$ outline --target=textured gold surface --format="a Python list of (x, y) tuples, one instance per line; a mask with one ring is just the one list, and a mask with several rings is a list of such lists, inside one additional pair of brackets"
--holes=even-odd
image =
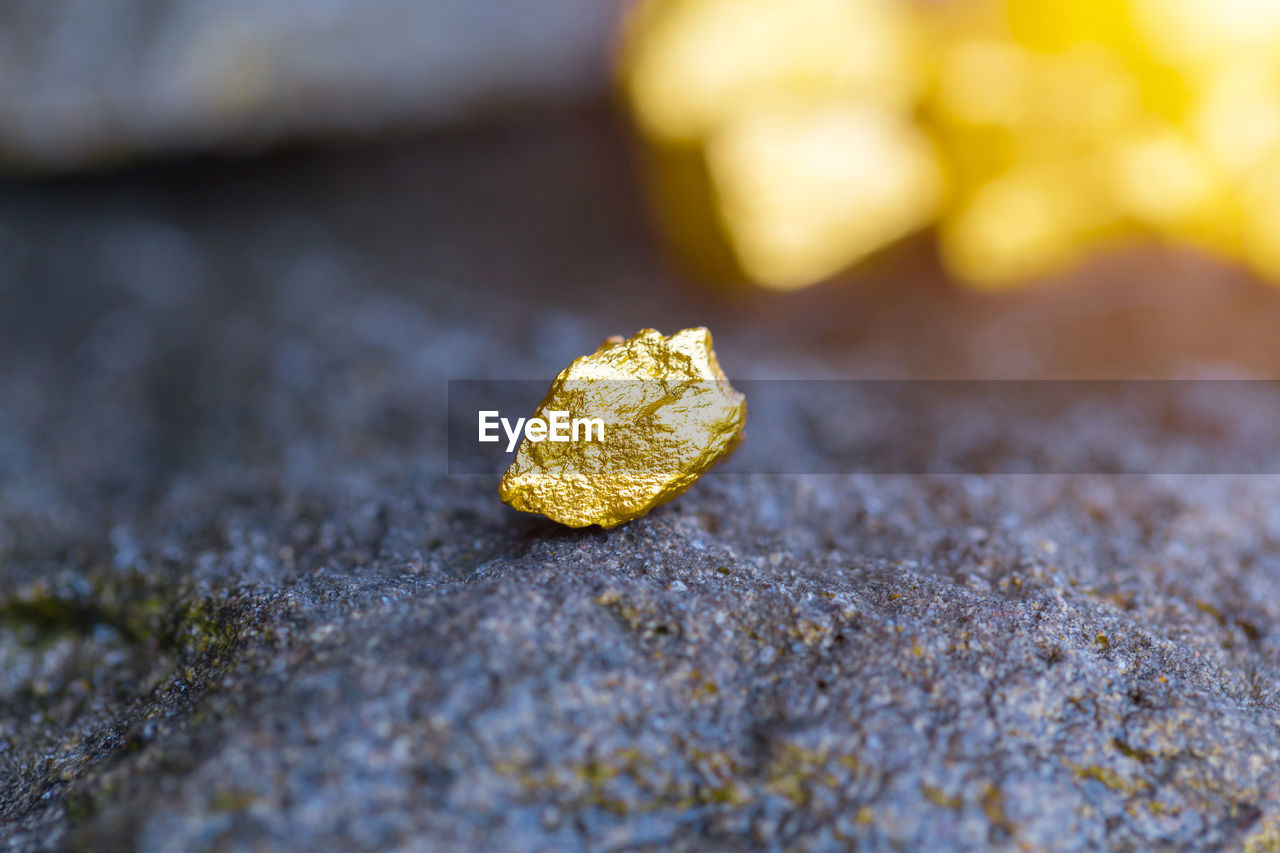
[(533, 442), (524, 438), (498, 489), (502, 500), (518, 510), (540, 513), (571, 528), (597, 524), (607, 529), (636, 518), (679, 495), (741, 441), (746, 415), (745, 399), (729, 383), (717, 361), (708, 329), (697, 327), (668, 336), (647, 328), (628, 339), (609, 337), (595, 353), (578, 358), (556, 378), (534, 416), (545, 418), (549, 411), (567, 411), (571, 418), (602, 418), (605, 424), (603, 441)]

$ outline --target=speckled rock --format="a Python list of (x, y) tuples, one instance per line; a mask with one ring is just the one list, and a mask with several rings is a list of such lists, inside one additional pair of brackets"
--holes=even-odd
[(848, 286), (789, 296), (720, 297), (677, 281), (652, 257), (608, 119), (590, 118), (541, 131), (474, 135), (378, 152), (6, 187), (0, 199), (0, 847), (41, 850), (80, 845), (166, 849), (619, 849), (1028, 849), (1275, 848), (1280, 834), (1280, 479), (1273, 477), (761, 477), (712, 472), (678, 502), (613, 531), (565, 529), (502, 507), (489, 480), (444, 475), (443, 380), (550, 372), (618, 328), (712, 326), (729, 376), (928, 376), (1269, 375), (1277, 361), (1280, 296), (1189, 259), (1122, 260), (1042, 293), (972, 297), (939, 286), (928, 263), (905, 259)]

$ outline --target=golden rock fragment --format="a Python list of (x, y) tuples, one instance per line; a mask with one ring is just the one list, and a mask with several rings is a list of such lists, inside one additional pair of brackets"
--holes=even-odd
[(499, 486), (501, 500), (520, 511), (540, 513), (571, 528), (597, 524), (607, 529), (636, 518), (683, 493), (713, 464), (730, 453), (741, 440), (746, 416), (745, 398), (730, 385), (716, 358), (709, 331), (699, 326), (667, 336), (648, 328), (627, 339), (611, 336), (595, 353), (577, 358), (557, 376), (533, 417), (547, 420), (562, 412), (575, 422), (599, 419), (603, 424), (602, 435), (574, 430), (576, 440), (534, 441), (526, 434)]

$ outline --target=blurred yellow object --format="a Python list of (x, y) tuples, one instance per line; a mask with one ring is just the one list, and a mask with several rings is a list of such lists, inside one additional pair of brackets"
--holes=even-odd
[(1269, 162), (1259, 164), (1252, 172), (1242, 191), (1242, 255), (1255, 270), (1275, 281), (1280, 281), (1280, 151), (1273, 154)]
[(623, 60), (623, 79), (642, 128), (657, 141), (695, 143), (730, 123), (764, 109), (810, 104), (869, 102), (892, 108), (910, 108), (922, 88), (918, 39), (909, 9), (896, 0), (642, 0), (631, 17)]
[(1243, 57), (1269, 55), (1273, 60), (1280, 43), (1280, 5), (1272, 0), (1129, 0), (1135, 26), (1143, 46), (1154, 60), (1171, 64), (1194, 72), (1236, 63)]
[(1264, 275), (1280, 280), (1280, 4), (1272, 0), (816, 0), (644, 0), (629, 22), (620, 65), (622, 84), (643, 136), (659, 154), (653, 161), (692, 164), (654, 171), (667, 227), (693, 253), (719, 239), (747, 278), (771, 287), (793, 288), (824, 279), (912, 231), (936, 223), (944, 262), (961, 278), (983, 287), (1011, 286), (1065, 269), (1091, 254), (1140, 240), (1163, 240), (1247, 262)]
[(742, 268), (755, 280), (779, 288), (801, 287), (833, 273), (928, 221), (938, 200), (941, 178), (929, 141), (912, 125), (885, 111), (856, 106), (832, 106), (763, 112), (733, 123), (709, 138), (706, 147), (707, 168), (719, 196), (719, 211)]
[(1104, 241), (1113, 226), (1109, 211), (1096, 191), (1096, 178), (1084, 172), (1080, 163), (1030, 163), (1007, 170), (976, 185), (961, 206), (949, 213), (941, 234), (943, 253), (956, 274), (969, 280), (990, 285), (1019, 281), (1063, 268), (1076, 260), (1084, 247)]
[(941, 194), (941, 172), (928, 136), (913, 121), (912, 110), (924, 84), (919, 38), (910, 10), (895, 0), (650, 0), (640, 3), (631, 19), (621, 64), (623, 84), (645, 138), (668, 153), (683, 151), (701, 160), (705, 184), (663, 189), (686, 197), (701, 190), (712, 197), (687, 204), (709, 207), (738, 268), (754, 281), (775, 288), (801, 287), (837, 272), (933, 219)]

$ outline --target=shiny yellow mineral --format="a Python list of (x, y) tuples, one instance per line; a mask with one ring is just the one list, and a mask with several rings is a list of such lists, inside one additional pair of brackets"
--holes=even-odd
[[(730, 453), (741, 440), (746, 416), (745, 398), (731, 386), (717, 362), (709, 331), (699, 326), (666, 337), (649, 328), (628, 339), (609, 337), (595, 353), (580, 357), (558, 375), (531, 420), (575, 425), (562, 431), (569, 439), (551, 440), (527, 432), (499, 486), (500, 499), (518, 510), (539, 513), (573, 528), (596, 524), (607, 529), (634, 519), (683, 493), (713, 464)], [(576, 428), (598, 422), (600, 430)]]

